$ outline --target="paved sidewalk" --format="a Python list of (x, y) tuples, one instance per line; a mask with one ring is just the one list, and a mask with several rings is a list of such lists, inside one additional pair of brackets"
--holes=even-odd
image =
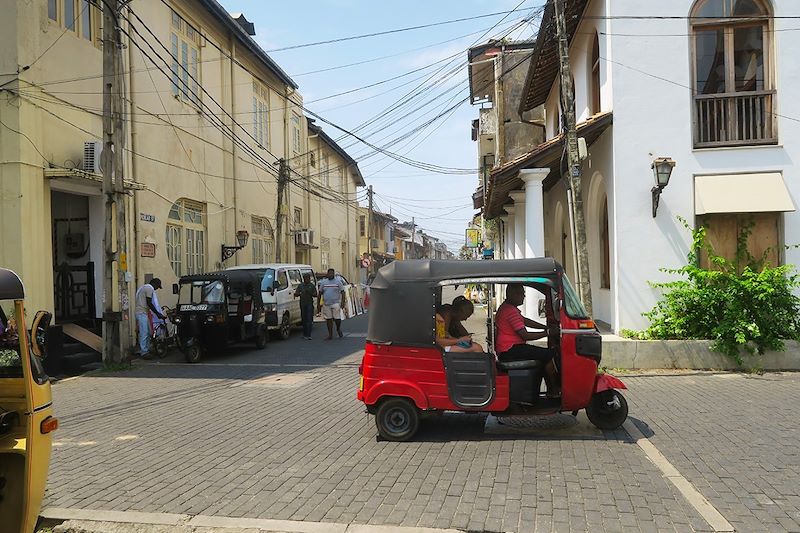
[[(448, 414), (425, 421), (415, 442), (406, 443), (377, 442), (374, 421), (355, 399), (366, 319), (362, 317), (344, 322), (350, 337), (328, 342), (294, 336), (288, 342), (274, 341), (263, 351), (242, 350), (195, 365), (182, 364), (177, 356), (169, 362), (142, 365), (131, 371), (85, 377), (56, 384), (53, 389), (61, 426), (56, 437), (46, 507), (297, 521), (305, 523), (352, 524), (445, 528), (490, 532), (579, 531), (709, 531), (708, 525), (623, 430), (603, 433), (570, 416), (547, 419), (540, 428), (508, 434), (487, 430), (485, 415)], [(798, 375), (750, 376), (691, 374), (674, 376), (626, 377), (632, 417), (661, 452), (740, 531), (800, 531), (800, 463), (796, 445), (800, 437)]]

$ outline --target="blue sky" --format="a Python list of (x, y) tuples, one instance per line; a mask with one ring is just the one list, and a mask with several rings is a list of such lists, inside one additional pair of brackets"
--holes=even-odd
[[(435, 87), (416, 98), (404, 110), (405, 114), (424, 104), (428, 104), (403, 120), (402, 111), (358, 132), (370, 143), (382, 145), (410, 132), (466, 97), (467, 70), (465, 64), (467, 47), (490, 38), (508, 34), (513, 38), (529, 38), (533, 32), (531, 24), (516, 25), (542, 0), (526, 0), (519, 9), (500, 22), (504, 15), (495, 16), (388, 35), (291, 50), (270, 52), (271, 57), (298, 83), (308, 108), (346, 129), (353, 129), (380, 113), (423, 82)], [(393, 2), (358, 0), (318, 0), (314, 2), (270, 2), (239, 0), (220, 0), (229, 12), (242, 12), (256, 27), (256, 39), (266, 51), (282, 47), (511, 10), (522, 0), (440, 0)], [(471, 195), (477, 184), (477, 176), (433, 173), (395, 161), (381, 154), (362, 159), (371, 149), (346, 136), (339, 141), (357, 160), (368, 184), (373, 185), (377, 209), (390, 212), (403, 221), (415, 216), (417, 224), (428, 232), (443, 239), (454, 252), (462, 245), (464, 230), (473, 213)], [(477, 167), (477, 147), (470, 137), (470, 123), (478, 114), (477, 108), (466, 102), (424, 129), (387, 148), (408, 158), (448, 168), (472, 169)], [(319, 99), (404, 74), (396, 80), (335, 98)], [(389, 56), (393, 57), (344, 68), (308, 74), (313, 71)], [(337, 141), (343, 134), (331, 126), (322, 126)], [(488, 36), (483, 34), (499, 22)]]

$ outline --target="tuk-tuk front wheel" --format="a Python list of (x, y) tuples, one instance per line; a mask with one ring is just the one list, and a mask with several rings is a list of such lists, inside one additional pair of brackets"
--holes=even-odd
[(200, 361), (201, 357), (201, 348), (196, 344), (192, 344), (194, 345), (187, 346), (184, 350), (185, 357), (187, 362), (192, 363), (196, 363)]
[(255, 344), (257, 349), (262, 349), (266, 347), (268, 342), (268, 336), (269, 334), (266, 326), (260, 328), (257, 335)]
[(410, 440), (417, 432), (419, 425), (419, 412), (416, 406), (411, 400), (404, 398), (390, 398), (381, 402), (375, 415), (376, 425), (379, 433), (382, 438), (389, 441), (401, 442)]
[(603, 430), (613, 430), (619, 428), (625, 421), (628, 415), (628, 404), (624, 397), (619, 391), (613, 389), (609, 389), (604, 391), (594, 394), (589, 404), (586, 408), (586, 414), (592, 424)]

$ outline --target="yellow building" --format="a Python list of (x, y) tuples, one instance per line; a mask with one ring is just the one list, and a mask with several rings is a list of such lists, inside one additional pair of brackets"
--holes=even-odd
[[(356, 217), (358, 206), (356, 199), (357, 187), (363, 187), (365, 183), (357, 164), (351, 156), (310, 119), (308, 119), (308, 141), (306, 193), (308, 218), (303, 218), (296, 211), (294, 220), (301, 219), (302, 223), (293, 227), (297, 242), (303, 242), (302, 232), (308, 227), (316, 228), (310, 248), (310, 264), (321, 271), (333, 268), (352, 282), (356, 280), (358, 257)], [(298, 262), (309, 257), (298, 250)]]
[[(125, 163), (128, 221), (128, 295), (111, 292), (116, 308), (124, 309), (137, 287), (153, 276), (161, 278), (167, 290), (159, 292), (162, 306), (175, 303), (169, 287), (181, 275), (248, 263), (274, 261), (280, 247), (280, 260), (309, 262), (322, 269), (322, 249), (302, 235), (307, 228), (330, 240), (329, 264), (347, 273), (347, 263), (355, 263), (355, 224), (340, 202), (319, 197), (326, 184), (319, 182), (309, 154), (330, 152), (318, 138), (310, 140), (297, 84), (255, 43), (253, 27), (243, 16), (231, 17), (216, 0), (169, 0), (165, 2), (134, 2), (122, 13), (123, 77), (126, 98)], [(99, 8), (85, 0), (50, 0), (31, 2), (5, 2), (0, 31), (0, 265), (18, 271), (28, 287), (30, 309), (51, 309), (59, 321), (101, 317), (103, 306), (103, 236), (105, 219), (98, 162), (102, 146), (102, 52)], [(359, 171), (333, 147), (330, 166), (346, 170), (339, 194), (354, 198), (355, 187), (364, 183)], [(290, 185), (280, 208), (276, 194), (280, 159), (288, 161)], [(223, 263), (221, 246), (233, 246), (242, 230), (249, 234), (248, 245)], [(276, 235), (277, 217), (283, 217), (281, 235)]]

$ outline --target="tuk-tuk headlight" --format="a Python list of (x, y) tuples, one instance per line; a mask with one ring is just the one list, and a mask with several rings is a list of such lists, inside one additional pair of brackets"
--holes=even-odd
[(176, 314), (172, 321), (177, 324), (181, 323), (182, 320), (181, 316)]
[(277, 309), (277, 304), (273, 303), (268, 303), (270, 304), (265, 304), (264, 309), (265, 307), (265, 312), (275, 312)]

